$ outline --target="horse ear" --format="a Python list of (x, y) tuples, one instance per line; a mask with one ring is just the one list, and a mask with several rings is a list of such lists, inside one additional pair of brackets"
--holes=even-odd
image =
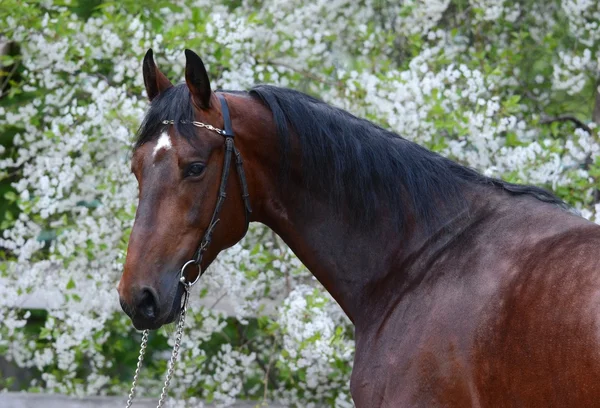
[(154, 61), (152, 49), (149, 49), (146, 54), (143, 61), (143, 76), (146, 89), (149, 100), (152, 101), (154, 98), (167, 89), (173, 86), (166, 76), (158, 69)]
[(187, 48), (185, 51), (186, 59), (185, 77), (187, 85), (197, 106), (202, 109), (206, 109), (210, 108), (211, 87), (205, 67), (201, 59), (197, 54)]

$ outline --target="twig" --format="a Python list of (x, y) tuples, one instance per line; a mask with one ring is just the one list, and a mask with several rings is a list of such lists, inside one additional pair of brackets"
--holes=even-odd
[[(273, 354), (271, 354), (269, 361), (269, 366), (265, 366), (264, 362), (260, 358), (258, 350), (253, 347), (250, 341), (246, 341), (241, 345), (247, 347), (250, 352), (256, 354), (256, 361), (259, 366), (265, 373), (265, 382), (266, 382), (265, 386), (267, 386), (269, 381), (276, 387), (277, 385), (277, 381), (274, 375), (270, 370), (270, 367), (272, 363), (272, 358)], [(276, 343), (275, 339), (271, 351), (275, 350)]]
[(583, 122), (574, 116), (570, 115), (560, 115), (555, 117), (548, 117), (544, 118), (539, 122), (542, 124), (550, 124), (556, 122), (570, 122), (574, 123), (577, 128), (584, 130), (590, 134), (592, 134), (591, 128)]
[[(276, 337), (273, 342), (273, 344), (271, 348), (271, 353), (269, 357), (269, 361), (265, 371), (264, 381), (263, 402), (266, 402), (267, 398), (267, 394), (269, 381), (271, 377), (271, 375), (270, 370), (273, 363), (273, 358), (275, 349), (278, 343)], [(273, 380), (270, 381), (275, 385)]]
[(600, 125), (600, 77), (598, 77), (595, 84), (595, 90), (594, 88), (595, 97), (595, 101), (594, 108), (592, 116), (592, 122), (593, 120), (596, 124)]
[(214, 303), (208, 308), (212, 310), (228, 293), (229, 292), (224, 292), (221, 296), (214, 301)]
[(0, 99), (8, 93), (3, 92), (7, 87), (9, 84), (9, 82), (12, 77), (15, 73), (17, 69), (20, 64), (20, 61), (16, 61), (13, 65), (10, 72), (6, 75), (6, 79), (5, 79), (0, 87)]

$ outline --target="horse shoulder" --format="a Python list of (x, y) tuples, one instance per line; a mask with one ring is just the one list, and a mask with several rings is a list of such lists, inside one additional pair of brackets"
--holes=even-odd
[(539, 241), (529, 247), (527, 256), (523, 258), (518, 271), (489, 302), (484, 315), (489, 317), (479, 325), (473, 354), (474, 372), (478, 392), (485, 406), (559, 406), (564, 407), (595, 406), (600, 399), (600, 227), (590, 223), (580, 223), (572, 227)]

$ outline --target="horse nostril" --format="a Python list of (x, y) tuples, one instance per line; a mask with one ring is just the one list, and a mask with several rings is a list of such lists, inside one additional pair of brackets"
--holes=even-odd
[(159, 313), (158, 306), (158, 298), (155, 291), (150, 288), (144, 288), (141, 292), (137, 306), (138, 311), (144, 318), (148, 319), (152, 319), (156, 318)]

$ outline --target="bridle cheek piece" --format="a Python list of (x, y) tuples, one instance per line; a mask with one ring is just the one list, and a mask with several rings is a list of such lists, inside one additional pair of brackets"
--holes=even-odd
[[(234, 135), (228, 105), (225, 98), (222, 94), (217, 94), (220, 101), (222, 114), (224, 123), (224, 129), (220, 129), (216, 128), (211, 125), (195, 121), (182, 123), (189, 123), (197, 127), (204, 128), (225, 137), (225, 151), (224, 162), (217, 202), (210, 222), (198, 247), (193, 257), (182, 266), (180, 273), (180, 282), (185, 286), (189, 288), (195, 284), (204, 273), (200, 266), (204, 254), (211, 242), (213, 233), (216, 226), (220, 220), (219, 215), (226, 197), (226, 189), (230, 171), (231, 164), (232, 152), (235, 156), (236, 164), (236, 168), (242, 191), (242, 197), (245, 208), (246, 231), (249, 223), (249, 217), (252, 210), (250, 205), (248, 188), (241, 155), (235, 146), (234, 141)], [(198, 268), (198, 273), (196, 277), (193, 281), (188, 280), (185, 271), (191, 265), (196, 265)], [(174, 120), (164, 120), (163, 124), (174, 124)]]

